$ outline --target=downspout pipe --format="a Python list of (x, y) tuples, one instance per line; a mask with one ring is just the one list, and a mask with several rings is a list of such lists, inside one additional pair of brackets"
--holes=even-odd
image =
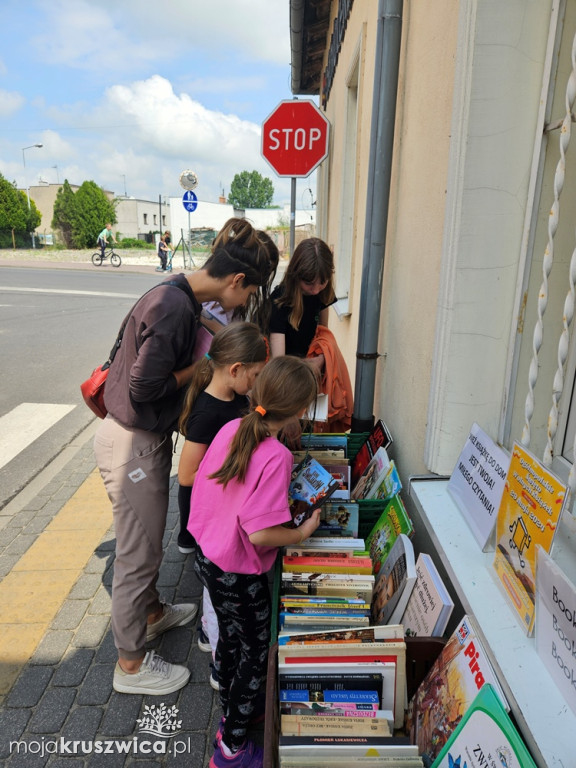
[(351, 431), (360, 432), (369, 431), (375, 422), (373, 413), (383, 276), (393, 154), (394, 131), (399, 71), (402, 24), (403, 0), (379, 0), (370, 151), (363, 261), (361, 284), (354, 405)]

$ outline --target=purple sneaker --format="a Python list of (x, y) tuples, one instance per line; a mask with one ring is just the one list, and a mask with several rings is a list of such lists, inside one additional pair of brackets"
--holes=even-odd
[(215, 749), (219, 747), (222, 739), (224, 725), (225, 723), (225, 717), (221, 717), (215, 737), (213, 743)]
[(231, 757), (227, 757), (222, 750), (221, 745), (216, 748), (209, 764), (210, 768), (263, 768), (263, 750), (252, 741), (247, 740), (241, 749), (234, 753)]

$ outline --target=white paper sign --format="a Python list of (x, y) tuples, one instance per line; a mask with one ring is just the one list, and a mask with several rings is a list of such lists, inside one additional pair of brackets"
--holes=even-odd
[(538, 547), (536, 579), (536, 648), (545, 666), (573, 712), (576, 714), (576, 588), (542, 547)]
[(491, 440), (475, 422), (451, 476), (447, 489), (466, 520), (481, 548), (485, 549), (495, 524), (510, 461), (506, 452)]

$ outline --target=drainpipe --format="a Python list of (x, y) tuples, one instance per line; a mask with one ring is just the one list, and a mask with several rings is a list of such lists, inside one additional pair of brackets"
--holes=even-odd
[(370, 431), (374, 423), (373, 411), (381, 300), (392, 165), (394, 132), (401, 40), (403, 0), (379, 0), (375, 71), (367, 195), (367, 203), (360, 302), (354, 405), (352, 432)]

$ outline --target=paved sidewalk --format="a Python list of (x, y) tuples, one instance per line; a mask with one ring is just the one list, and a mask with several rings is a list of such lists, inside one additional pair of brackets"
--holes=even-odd
[[(64, 600), (32, 656), (0, 701), (0, 763), (8, 768), (45, 766), (56, 767), (77, 766), (185, 766), (189, 768), (205, 768), (212, 753), (212, 741), (220, 715), (217, 695), (208, 684), (211, 656), (198, 649), (196, 629), (199, 617), (189, 626), (170, 631), (149, 645), (170, 661), (187, 665), (191, 672), (190, 683), (180, 691), (163, 697), (118, 694), (112, 690), (112, 677), (116, 654), (110, 629), (109, 613), (114, 549), (114, 533), (111, 527), (103, 537)], [(76, 454), (49, 482), (17, 509), (0, 531), (0, 580), (5, 580), (62, 509), (92, 478), (95, 466), (90, 436)], [(165, 554), (159, 581), (160, 594), (169, 602), (199, 602), (201, 587), (193, 572), (193, 556), (180, 555), (176, 543), (178, 525), (176, 457), (171, 482), (170, 501), (165, 539)], [(166, 739), (143, 733), (137, 720), (142, 719), (150, 705), (154, 707), (177, 708), (168, 721), (181, 720), (178, 733)], [(140, 747), (151, 750), (150, 754), (135, 750)], [(28, 599), (32, 605), (36, 595), (29, 593)], [(83, 749), (95, 750), (90, 754), (83, 754)], [(20, 742), (19, 750), (10, 742)], [(166, 754), (153, 753), (165, 748)]]

